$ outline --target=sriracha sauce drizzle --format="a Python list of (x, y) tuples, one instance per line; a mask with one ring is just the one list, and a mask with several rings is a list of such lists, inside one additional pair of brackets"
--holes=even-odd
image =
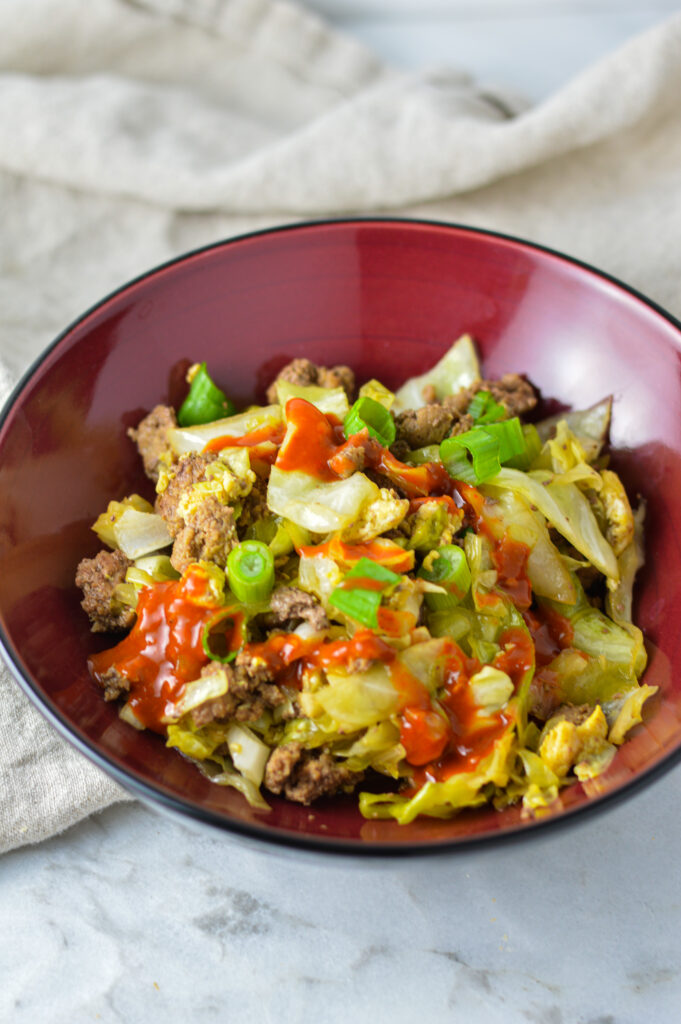
[[(226, 649), (243, 651), (244, 656), (266, 666), (276, 683), (300, 688), (306, 668), (361, 670), (373, 660), (385, 664), (398, 697), (397, 714), (407, 761), (414, 767), (411, 791), (428, 781), (443, 781), (458, 772), (470, 770), (489, 753), (508, 726), (512, 718), (502, 712), (483, 715), (473, 701), (468, 681), (482, 666), (449, 638), (443, 638), (439, 656), (442, 683), (435, 704), (428, 688), (407, 669), (390, 643), (371, 629), (360, 628), (349, 639), (304, 638), (295, 633), (272, 633), (265, 642), (244, 643), (244, 615), (239, 611), (225, 617), (225, 626), (231, 626)], [(537, 647), (537, 662), (541, 665), (572, 639), (568, 622), (546, 612), (540, 620), (529, 608), (532, 596), (526, 570), (529, 547), (506, 536), (493, 538), (483, 516), (485, 499), (475, 487), (450, 477), (440, 462), (411, 466), (403, 463), (364, 430), (346, 440), (341, 423), (302, 398), (291, 398), (286, 404), (286, 433), (282, 424), (264, 427), (239, 437), (219, 437), (209, 442), (203, 450), (218, 451), (226, 447), (249, 447), (256, 458), (274, 463), (279, 470), (304, 472), (322, 482), (334, 482), (364, 467), (383, 475), (409, 497), (411, 514), (429, 499), (442, 503), (493, 542), (492, 559), (498, 574), (498, 588), (520, 608)], [(129, 635), (114, 648), (92, 656), (88, 664), (94, 678), (105, 685), (107, 672), (113, 668), (130, 682), (128, 704), (143, 725), (161, 733), (187, 683), (199, 677), (209, 660), (202, 637), (226, 606), (211, 598), (207, 573), (200, 565), (192, 565), (180, 580), (143, 587), (138, 596), (137, 621)], [(414, 553), (385, 538), (348, 545), (335, 536), (321, 545), (299, 548), (299, 554), (313, 557), (320, 553), (350, 565), (367, 556), (402, 573), (414, 567)], [(535, 660), (535, 646), (525, 629), (507, 629), (493, 664), (508, 674), (516, 690)], [(388, 637), (407, 636), (416, 625), (414, 613), (379, 607), (378, 626)], [(365, 577), (345, 579), (343, 589), (383, 590), (384, 583)], [(490, 602), (499, 600), (498, 595), (488, 594)]]
[(195, 571), (189, 571), (181, 580), (157, 583), (140, 591), (137, 608), (137, 620), (130, 633), (115, 647), (92, 656), (87, 663), (93, 677), (104, 686), (106, 672), (113, 668), (130, 682), (128, 702), (137, 717), (144, 726), (160, 733), (165, 733), (164, 717), (171, 713), (187, 682), (195, 680), (209, 660), (203, 649), (202, 640), (203, 630), (220, 606), (208, 597), (205, 582), (198, 567), (193, 567)]

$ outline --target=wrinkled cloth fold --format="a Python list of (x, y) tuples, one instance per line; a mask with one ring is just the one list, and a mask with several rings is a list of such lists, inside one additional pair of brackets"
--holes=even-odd
[[(272, 0), (39, 0), (5, 0), (0, 7), (0, 356), (15, 377), (72, 318), (123, 281), (183, 251), (244, 231), (306, 218), (378, 213), (456, 221), (514, 234), (570, 253), (624, 279), (678, 315), (681, 309), (681, 14), (632, 40), (534, 108), (489, 91), (454, 68), (402, 74), (295, 4)], [(58, 736), (30, 705), (6, 670), (0, 673), (0, 850), (45, 838), (126, 794)]]
[[(86, 816), (120, 800), (130, 799), (127, 793), (61, 737), (52, 725), (39, 714), (4, 665), (0, 663), (0, 853), (21, 845), (42, 840)], [(0, 361), (0, 407), (12, 391), (13, 381), (4, 364)]]

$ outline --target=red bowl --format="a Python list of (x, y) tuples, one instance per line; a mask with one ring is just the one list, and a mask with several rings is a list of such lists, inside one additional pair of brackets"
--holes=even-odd
[[(379, 855), (449, 850), (541, 832), (608, 804), (650, 781), (680, 758), (681, 743), (681, 327), (673, 318), (627, 287), (588, 266), (523, 241), (469, 228), (411, 221), (361, 220), (303, 225), (245, 236), (202, 249), (150, 272), (104, 300), (67, 329), (28, 372), (5, 407), (0, 428), (0, 639), (18, 682), (44, 714), (77, 747), (131, 791), (152, 804), (252, 839), (325, 851)], [(631, 494), (642, 493), (648, 502), (646, 564), (638, 581), (635, 616), (646, 635), (650, 661), (644, 680), (661, 688), (640, 725), (599, 780), (566, 788), (551, 813), (537, 820), (523, 818), (519, 809), (468, 811), (448, 821), (423, 819), (406, 826), (362, 819), (352, 798), (321, 802), (311, 809), (272, 798), (270, 813), (251, 809), (236, 791), (214, 785), (154, 734), (137, 732), (119, 719), (116, 706), (105, 703), (86, 671), (86, 656), (112, 642), (91, 634), (73, 582), (76, 563), (100, 546), (89, 527), (110, 499), (136, 491), (152, 496), (126, 429), (159, 401), (175, 401), (188, 363), (206, 359), (215, 377), (237, 401), (263, 400), (265, 386), (287, 360), (304, 355), (322, 364), (349, 363), (362, 380), (376, 375), (390, 387), (427, 368), (466, 330), (477, 339), (488, 377), (514, 371), (526, 374), (541, 390), (545, 409), (584, 406), (613, 393), (612, 460)]]

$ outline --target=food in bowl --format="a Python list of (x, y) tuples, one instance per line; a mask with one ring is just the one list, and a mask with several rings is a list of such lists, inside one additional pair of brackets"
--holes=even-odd
[(76, 576), (94, 631), (130, 630), (118, 645), (90, 657), (89, 668), (107, 700), (124, 699), (120, 714), (133, 726), (158, 731), (216, 783), (237, 787), (254, 807), (268, 808), (262, 789), (303, 804), (342, 792), (358, 792), (361, 814), (407, 822), (422, 814), (441, 817), (491, 801), (498, 808), (520, 800), (528, 814), (547, 808), (570, 781), (591, 779), (605, 770), (655, 688), (638, 683), (647, 662), (641, 631), (631, 622), (633, 578), (642, 561), (643, 502), (635, 511), (604, 453), (612, 401), (536, 424), (524, 421), (537, 402), (532, 384), (514, 373), (492, 382), (482, 379), (473, 342), (464, 335), (431, 370), (392, 393), (375, 379), (356, 389), (349, 367), (324, 368), (298, 358), (283, 369), (268, 391), (268, 405), (237, 412), (201, 363), (191, 369), (189, 394), (178, 411), (157, 405), (130, 434), (156, 487), (155, 507), (137, 494), (110, 503), (93, 527), (108, 549), (80, 563)]

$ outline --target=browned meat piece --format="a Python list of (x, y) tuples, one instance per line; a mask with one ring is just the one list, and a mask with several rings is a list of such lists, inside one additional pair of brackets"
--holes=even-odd
[(190, 489), (192, 485), (204, 479), (206, 467), (218, 457), (216, 453), (209, 452), (204, 454), (198, 454), (192, 453), (181, 458), (177, 466), (177, 470), (164, 491), (157, 496), (156, 503), (156, 511), (165, 521), (172, 536), (176, 536), (184, 525), (184, 520), (177, 512), (177, 507), (186, 491)]
[(469, 430), (474, 426), (474, 422), (473, 417), (468, 414), (464, 414), (454, 419), (449, 435), (451, 437), (464, 433)]
[(264, 784), (272, 792), (276, 794), (284, 793), (287, 799), (307, 805), (324, 795), (333, 795), (340, 789), (349, 791), (362, 779), (363, 773), (350, 771), (344, 765), (336, 763), (328, 752), (316, 750), (305, 750), (299, 742), (293, 742), (273, 750), (266, 765)]
[(212, 561), (224, 568), (229, 553), (238, 542), (238, 538), (234, 521), (234, 510), (229, 506), (224, 505), (213, 495), (208, 495), (201, 501), (196, 510), (186, 515), (183, 526), (175, 538), (171, 555), (171, 563), (176, 570), (181, 573), (185, 571), (189, 565), (200, 560)]
[(84, 597), (81, 605), (90, 618), (92, 631), (97, 632), (124, 630), (130, 628), (135, 618), (135, 611), (128, 606), (122, 605), (114, 599), (114, 590), (117, 584), (124, 582), (127, 569), (132, 563), (120, 550), (110, 551), (102, 550), (92, 559), (84, 559), (78, 564), (75, 581), (76, 585), (82, 589)]
[(555, 712), (562, 702), (558, 692), (559, 684), (551, 678), (549, 674), (540, 672), (531, 682), (529, 692), (529, 714), (540, 721), (547, 721)]
[(130, 681), (119, 672), (115, 666), (111, 666), (102, 676), (99, 681), (104, 689), (104, 700), (109, 701), (114, 700), (130, 690)]
[(243, 537), (247, 529), (270, 514), (267, 505), (267, 492), (268, 480), (257, 476), (252, 489), (243, 501), (241, 514), (238, 520), (238, 527), (239, 535)]
[(347, 478), (357, 471), (364, 470), (366, 463), (366, 453), (363, 447), (354, 447), (350, 442), (346, 442), (328, 461), (328, 465), (337, 475), (343, 479)]
[(520, 416), (534, 408), (537, 403), (537, 397), (534, 387), (526, 380), (518, 374), (510, 373), (497, 380), (484, 380), (476, 382), (470, 387), (450, 396), (444, 398), (442, 403), (452, 414), (464, 415), (472, 398), (479, 390), (485, 390), (491, 393), (494, 399), (505, 407), (509, 417)]
[[(230, 691), (239, 701), (243, 702), (243, 709), (237, 708), (236, 716), (237, 720), (252, 720), (260, 716), (265, 709), (276, 707), (285, 702), (287, 695), (279, 686), (272, 682), (272, 673), (267, 664), (242, 650), (235, 660), (234, 683), (230, 685)], [(257, 710), (258, 714), (253, 713)]]
[(160, 458), (165, 452), (169, 451), (169, 445), (167, 437), (168, 430), (177, 426), (175, 412), (170, 406), (158, 405), (139, 423), (136, 429), (132, 428), (128, 430), (128, 435), (136, 444), (143, 461), (145, 472), (153, 480), (158, 480), (158, 466)]
[(308, 622), (317, 632), (328, 626), (328, 620), (323, 608), (312, 595), (296, 587), (280, 586), (274, 590), (271, 596), (270, 605), (275, 624), (281, 624), (303, 620)]
[[(193, 710), (192, 715), (192, 720), (197, 729), (217, 719), (228, 719), (234, 716), (236, 710), (237, 702), (231, 694), (228, 693), (224, 695), (207, 701)], [(209, 666), (211, 674), (214, 670), (211, 665)]]
[(276, 388), (276, 383), (281, 380), (300, 386), (309, 386), (317, 384), (319, 368), (307, 358), (299, 358), (293, 360), (282, 368), (275, 379), (269, 387), (267, 393), (268, 402), (275, 405), (277, 401)]
[(265, 661), (243, 650), (238, 653), (235, 663), (235, 669), (236, 679), (234, 692), (238, 694), (245, 694), (258, 691), (267, 705), (273, 707), (285, 702), (286, 696), (277, 685), (272, 682), (272, 673)]
[(411, 449), (408, 443), (404, 440), (396, 440), (390, 447), (391, 453), (400, 461), (404, 462), (405, 458), (408, 456)]
[(480, 389), (481, 385), (474, 385), (469, 388), (464, 389), (452, 395), (448, 395), (443, 398), (442, 403), (445, 408), (450, 411), (455, 418), (460, 418), (465, 414), (469, 404), (475, 393)]
[(331, 388), (342, 387), (351, 401), (353, 397), (355, 389), (355, 378), (354, 371), (349, 367), (345, 365), (338, 365), (331, 368), (319, 367), (317, 381), (318, 386), (331, 389)]
[(267, 710), (278, 706), (285, 702), (288, 696), (280, 687), (273, 683), (271, 674), (264, 664), (256, 664), (242, 652), (237, 658), (235, 665), (210, 663), (203, 668), (201, 675), (210, 675), (219, 670), (226, 672), (228, 683), (228, 691), (222, 696), (209, 700), (192, 711), (192, 720), (197, 727), (205, 725), (214, 720), (222, 720), (231, 719), (242, 722), (256, 721)]
[(559, 716), (563, 719), (576, 725), (580, 725), (589, 718), (595, 707), (588, 704), (575, 705), (566, 703), (559, 706), (553, 714)]
[(505, 406), (509, 417), (521, 416), (533, 409), (537, 403), (537, 397), (534, 387), (529, 382), (519, 375), (514, 373), (507, 373), (499, 381), (482, 381), (482, 388), (490, 391), (494, 399)]
[(453, 414), (441, 404), (431, 404), (418, 409), (410, 409), (398, 414), (395, 420), (397, 439), (406, 441), (410, 449), (417, 449), (428, 445), (439, 444), (448, 433), (453, 421)]
[(299, 358), (293, 360), (282, 369), (267, 391), (267, 401), (272, 404), (277, 403), (276, 385), (277, 381), (286, 381), (301, 386), (315, 385), (327, 388), (343, 387), (351, 400), (353, 395), (355, 386), (354, 372), (348, 367), (341, 365), (330, 368), (321, 367), (304, 358)]

